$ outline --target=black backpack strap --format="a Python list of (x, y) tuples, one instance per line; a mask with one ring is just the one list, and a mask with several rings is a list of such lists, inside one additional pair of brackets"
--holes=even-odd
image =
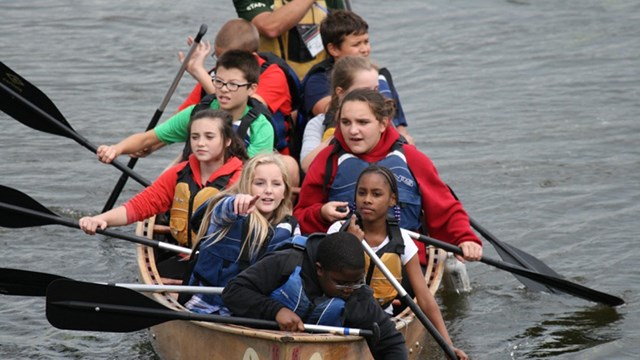
[(248, 101), (248, 105), (252, 108), (241, 118), (239, 127), (236, 131), (236, 133), (240, 139), (244, 140), (248, 132), (249, 128), (253, 121), (257, 119), (260, 115), (264, 115), (274, 129), (274, 144), (277, 144), (278, 140), (274, 125), (273, 124), (273, 117), (271, 113), (265, 105), (260, 101), (250, 97)]
[(324, 195), (328, 194), (328, 189), (330, 184), (331, 177), (333, 173), (333, 157), (337, 155), (343, 150), (341, 146), (338, 141), (334, 139), (330, 142), (329, 146), (333, 146), (333, 147), (327, 159), (325, 169), (325, 173), (323, 183), (323, 193)]

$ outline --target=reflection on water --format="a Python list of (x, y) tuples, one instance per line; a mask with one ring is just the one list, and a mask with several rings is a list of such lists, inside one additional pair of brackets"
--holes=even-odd
[(538, 325), (527, 328), (523, 333), (509, 340), (518, 345), (514, 346), (514, 350), (511, 355), (515, 358), (521, 357), (534, 359), (552, 357), (562, 354), (576, 352), (618, 340), (623, 336), (618, 326), (610, 326), (624, 318), (616, 309), (604, 306), (595, 306), (584, 311), (570, 313), (559, 317), (555, 314), (545, 314), (549, 319), (543, 321)]

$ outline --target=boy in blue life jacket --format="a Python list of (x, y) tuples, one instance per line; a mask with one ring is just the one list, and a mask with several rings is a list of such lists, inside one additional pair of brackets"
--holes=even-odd
[(395, 325), (373, 298), (372, 290), (364, 284), (364, 254), (361, 243), (352, 233), (339, 232), (328, 235), (320, 234), (307, 237), (298, 236), (293, 238), (293, 247), (274, 252), (248, 268), (228, 283), (222, 295), (225, 305), (236, 315), (277, 321), (282, 331), (304, 331), (304, 323), (313, 323), (323, 325), (341, 326), (373, 330), (376, 323), (379, 328), (379, 341), (367, 340), (369, 348), (375, 359), (407, 359), (407, 352), (403, 335), (396, 330)]

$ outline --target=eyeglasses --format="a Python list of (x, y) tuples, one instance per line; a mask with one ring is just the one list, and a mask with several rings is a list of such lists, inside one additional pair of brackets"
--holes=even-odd
[(232, 82), (226, 82), (219, 79), (213, 76), (212, 80), (214, 87), (218, 89), (222, 89), (225, 85), (229, 91), (233, 92), (237, 91), (240, 87), (246, 86), (248, 87), (252, 84), (250, 83), (239, 84)]
[(337, 283), (334, 285), (337, 290), (356, 290), (366, 285), (364, 278), (357, 282), (348, 284), (337, 284)]

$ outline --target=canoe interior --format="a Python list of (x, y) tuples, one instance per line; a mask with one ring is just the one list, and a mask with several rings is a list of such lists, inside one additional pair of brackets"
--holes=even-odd
[[(325, 334), (293, 333), (289, 332), (255, 329), (242, 326), (190, 321), (171, 321), (149, 328), (151, 341), (155, 351), (163, 359), (225, 359), (262, 360), (331, 360), (368, 359), (372, 358), (364, 339), (358, 336), (348, 336)], [(405, 336), (410, 359), (416, 359), (427, 348), (431, 351), (441, 351), (422, 325), (408, 308), (394, 318), (396, 326)], [(137, 249), (137, 258), (140, 281), (145, 284), (164, 284), (156, 265), (156, 250), (152, 248), (140, 245)], [(430, 247), (429, 252), (430, 259), (425, 277), (431, 292), (435, 294), (441, 282), (443, 274), (446, 252)], [(162, 305), (178, 311), (187, 311), (184, 307), (176, 301), (176, 294), (157, 293), (148, 295)], [(158, 229), (154, 217), (139, 223), (136, 230), (137, 235), (154, 238), (154, 229)], [(160, 239), (156, 233), (155, 238)]]

